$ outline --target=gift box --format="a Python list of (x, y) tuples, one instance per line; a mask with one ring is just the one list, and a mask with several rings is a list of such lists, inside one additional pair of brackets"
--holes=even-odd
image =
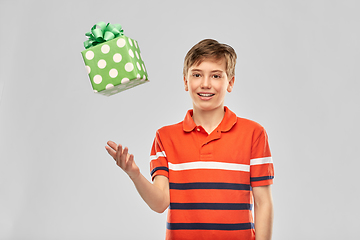
[(147, 72), (141, 55), (139, 46), (137, 41), (124, 35), (120, 24), (105, 24), (103, 21), (93, 26), (90, 32), (85, 34), (90, 38), (84, 42), (85, 50), (81, 52), (84, 60), (85, 66), (89, 76), (94, 92), (109, 96), (147, 82), (149, 81)]

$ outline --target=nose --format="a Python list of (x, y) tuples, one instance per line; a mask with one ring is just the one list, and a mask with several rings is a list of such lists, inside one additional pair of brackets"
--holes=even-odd
[(208, 89), (211, 88), (210, 78), (208, 76), (205, 76), (202, 78), (201, 87), (202, 88)]

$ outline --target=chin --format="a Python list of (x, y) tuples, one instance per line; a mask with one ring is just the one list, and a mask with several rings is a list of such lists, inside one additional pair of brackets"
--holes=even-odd
[(194, 109), (196, 107), (198, 109), (202, 111), (209, 111), (218, 110), (216, 109), (222, 108), (223, 110), (224, 106), (220, 104), (221, 105), (208, 105), (200, 104), (198, 105), (194, 105)]

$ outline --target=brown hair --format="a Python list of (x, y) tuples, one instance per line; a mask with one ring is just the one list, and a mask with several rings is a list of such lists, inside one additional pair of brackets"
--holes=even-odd
[(234, 49), (230, 46), (226, 44), (222, 44), (215, 40), (211, 39), (204, 39), (195, 45), (190, 49), (185, 57), (184, 62), (183, 73), (184, 77), (186, 76), (188, 71), (190, 67), (194, 65), (198, 65), (207, 58), (212, 58), (218, 60), (224, 58), (226, 62), (226, 73), (230, 79), (232, 77), (235, 75), (235, 70), (236, 60), (237, 56)]

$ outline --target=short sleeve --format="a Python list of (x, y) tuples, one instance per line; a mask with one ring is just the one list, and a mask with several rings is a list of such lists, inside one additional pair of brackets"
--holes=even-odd
[(165, 150), (161, 142), (159, 131), (157, 131), (156, 136), (153, 142), (150, 155), (150, 165), (151, 177), (153, 181), (156, 175), (162, 175), (168, 177), (169, 177), (168, 161), (167, 160)]
[(251, 186), (253, 187), (270, 185), (273, 183), (274, 173), (274, 169), (273, 162), (268, 142), (268, 137), (265, 129), (261, 127), (261, 128), (255, 130), (253, 136), (253, 141), (251, 149), (250, 170), (250, 178)]

